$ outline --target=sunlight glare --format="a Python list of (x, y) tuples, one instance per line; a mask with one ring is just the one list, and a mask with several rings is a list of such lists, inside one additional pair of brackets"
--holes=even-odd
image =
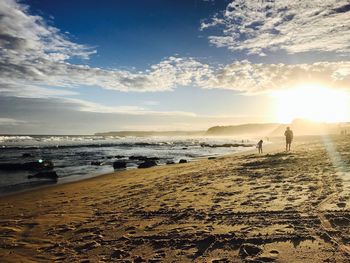
[(347, 103), (349, 98), (346, 92), (315, 85), (306, 85), (273, 93), (272, 95), (276, 100), (276, 113), (277, 121), (284, 123), (289, 123), (298, 118), (306, 119), (311, 121), (324, 122), (341, 122), (347, 120)]

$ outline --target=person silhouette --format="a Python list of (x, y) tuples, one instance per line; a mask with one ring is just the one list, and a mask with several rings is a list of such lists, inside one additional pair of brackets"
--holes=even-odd
[(287, 127), (285, 132), (284, 134), (286, 138), (286, 151), (290, 151), (291, 145), (293, 138), (293, 131), (289, 128), (291, 127)]
[(263, 146), (263, 140), (261, 140), (257, 143), (257, 147), (260, 155), (260, 153), (263, 153), (262, 144)]

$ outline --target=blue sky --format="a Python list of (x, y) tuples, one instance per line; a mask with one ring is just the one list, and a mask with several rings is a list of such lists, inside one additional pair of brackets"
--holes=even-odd
[(84, 134), (114, 130), (190, 130), (205, 129), (214, 125), (225, 125), (252, 122), (277, 122), (274, 92), (306, 84), (318, 84), (347, 92), (350, 81), (349, 51), (350, 47), (350, 7), (347, 1), (326, 0), (309, 2), (297, 1), (290, 3), (286, 0), (259, 2), (251, 0), (223, 1), (196, 0), (172, 1), (156, 0), (144, 1), (78, 1), (4, 0), (0, 5), (0, 45), (1, 49), (0, 78), (0, 126), (2, 133), (31, 133)]

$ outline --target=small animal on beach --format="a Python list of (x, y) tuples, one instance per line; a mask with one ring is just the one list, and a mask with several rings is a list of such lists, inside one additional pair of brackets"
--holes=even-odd
[(262, 144), (263, 146), (263, 140), (260, 140), (257, 144), (256, 148), (257, 147), (259, 152), (260, 153), (258, 154), (263, 153)]
[(293, 131), (289, 128), (291, 127), (287, 127), (285, 132), (284, 134), (286, 138), (286, 151), (290, 151), (291, 145), (293, 138)]

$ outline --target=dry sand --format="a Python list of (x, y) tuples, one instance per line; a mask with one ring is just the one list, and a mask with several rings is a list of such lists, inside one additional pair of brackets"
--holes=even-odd
[(267, 154), (248, 153), (223, 157), (213, 160), (202, 160), (196, 162), (121, 172), (79, 182), (57, 186), (0, 198), (0, 262), (144, 262), (309, 262), (350, 262), (350, 137), (335, 136), (324, 140), (315, 138), (300, 142), (297, 137), (292, 153), (269, 149)]

